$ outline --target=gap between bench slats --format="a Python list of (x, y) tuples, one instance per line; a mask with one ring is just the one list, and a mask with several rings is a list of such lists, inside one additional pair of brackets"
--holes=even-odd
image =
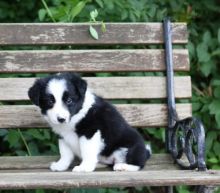
[(14, 172), (10, 173), (1, 173), (0, 189), (33, 189), (46, 188), (51, 189), (68, 188), (105, 187), (124, 187), (147, 186), (164, 186), (187, 185), (220, 185), (220, 171), (216, 170), (206, 171), (199, 172), (194, 170), (160, 170), (158, 171), (153, 170), (149, 171), (127, 172), (114, 172), (110, 171), (81, 173), (71, 172), (41, 172), (39, 171), (26, 173), (25, 171), (18, 173)]
[[(167, 106), (163, 104), (121, 104), (116, 106), (122, 114), (129, 124), (135, 127), (156, 127), (167, 126)], [(5, 105), (0, 107), (0, 128), (31, 128), (29, 127), (36, 128), (47, 127), (47, 123), (45, 121), (42, 117), (40, 112), (38, 108), (34, 106), (30, 105)], [(191, 116), (192, 111), (191, 104), (177, 104), (177, 112), (180, 119), (185, 118)]]
[[(12, 73), (25, 72), (59, 72), (63, 71), (86, 72), (129, 71), (165, 71), (164, 50), (149, 49), (145, 49), (129, 50), (124, 50), (49, 50), (41, 51), (37, 50), (31, 51), (0, 51), (0, 72)], [(184, 49), (174, 49), (173, 51), (174, 71), (189, 71), (189, 60), (188, 51)]]
[[(82, 45), (84, 44), (88, 45), (95, 44), (99, 45), (100, 44), (152, 44), (156, 44), (163, 43), (163, 34), (162, 23), (106, 23), (106, 32), (104, 33), (101, 32), (100, 25), (93, 25), (97, 30), (99, 34), (99, 40), (94, 40), (89, 33), (89, 23), (46, 23), (12, 23), (8, 24), (4, 23), (5, 24), (0, 24), (0, 45), (37, 45), (74, 44)], [(186, 23), (172, 23), (172, 39), (173, 43), (187, 43), (187, 28)]]
[[(95, 93), (107, 99), (145, 99), (164, 98), (167, 96), (166, 91), (166, 77), (155, 77), (149, 76), (151, 77), (96, 77), (84, 78), (88, 83), (89, 88)], [(35, 80), (35, 78), (0, 78), (0, 100), (3, 101), (17, 100), (15, 101), (29, 100), (27, 93), (29, 88), (31, 87)], [(180, 77), (174, 77), (175, 93), (175, 98), (191, 98), (191, 80), (190, 76), (186, 76)]]
[[(28, 169), (49, 169), (50, 164), (54, 161), (57, 161), (59, 158), (59, 156), (11, 156), (7, 157), (3, 156), (5, 157), (0, 157), (0, 169), (2, 170), (23, 169), (27, 170)], [(174, 164), (174, 162), (170, 154), (153, 154), (149, 160), (148, 160), (144, 169), (145, 170), (155, 170), (166, 169), (166, 167), (168, 167), (174, 169), (178, 169), (178, 166)], [(111, 168), (106, 166), (102, 164), (98, 164), (97, 169), (98, 170), (110, 170)], [(70, 168), (80, 163), (79, 161), (75, 161), (73, 165)]]

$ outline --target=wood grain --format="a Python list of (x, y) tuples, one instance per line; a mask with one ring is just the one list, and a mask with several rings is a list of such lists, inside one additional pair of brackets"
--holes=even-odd
[(0, 189), (34, 189), (38, 188), (53, 189), (78, 188), (95, 187), (93, 188), (108, 187), (124, 187), (147, 186), (164, 186), (187, 185), (220, 185), (220, 171), (216, 170), (204, 171), (200, 172), (192, 170), (158, 170), (160, 171), (153, 170), (149, 171), (127, 172), (114, 172), (110, 171), (90, 172), (86, 173), (64, 172), (42, 172), (38, 170), (26, 173), (24, 169), (23, 172), (15, 173), (17, 172), (5, 173), (1, 172), (0, 185)]
[[(167, 126), (167, 106), (162, 104), (123, 104), (119, 105), (115, 105), (128, 122), (131, 125), (135, 127), (148, 127)], [(0, 128), (37, 128), (48, 127), (47, 124), (42, 117), (40, 111), (37, 107), (30, 105), (5, 105), (0, 107)], [(177, 111), (180, 118), (185, 118), (191, 116), (191, 104), (177, 104)]]
[[(90, 77), (84, 78), (88, 83), (88, 87), (95, 93), (107, 99), (149, 99), (164, 98), (167, 96), (166, 91), (166, 77), (155, 77), (149, 76), (151, 77)], [(36, 79), (34, 78), (0, 78), (0, 101), (12, 101), (14, 100), (18, 101), (29, 100), (27, 93), (29, 88), (31, 87)], [(175, 89), (175, 98), (191, 98), (191, 80), (189, 76), (183, 76), (174, 78)]]
[[(143, 49), (129, 50), (124, 50), (51, 50), (47, 50), (41, 51), (37, 50), (31, 51), (0, 51), (0, 72), (5, 73), (18, 73), (22, 72), (26, 73), (33, 72), (60, 72), (64, 71), (85, 72), (97, 72), (138, 71), (165, 71), (165, 61), (164, 50), (154, 49)], [(189, 71), (189, 60), (188, 51), (184, 49), (177, 49), (173, 51), (174, 71)]]
[[(5, 157), (0, 157), (0, 169), (3, 170), (18, 170), (25, 169), (25, 170), (29, 169), (29, 171), (36, 169), (49, 169), (50, 164), (55, 161), (59, 160), (59, 156), (3, 156)], [(162, 168), (168, 167), (171, 169), (177, 168), (179, 167), (175, 165), (171, 155), (167, 154), (153, 154), (149, 160), (148, 160), (144, 169), (145, 170), (159, 170)], [(102, 164), (98, 164), (97, 169), (99, 170), (104, 169), (108, 170), (112, 170), (111, 168), (106, 166)], [(78, 160), (76, 160), (73, 165), (69, 168), (71, 169), (74, 165), (77, 165), (81, 162)]]
[[(84, 23), (28, 23), (12, 23), (8, 24), (4, 23), (5, 24), (0, 24), (0, 45), (53, 45), (76, 44), (81, 45), (85, 44), (87, 45), (112, 44), (110, 45), (119, 44), (156, 44), (163, 43), (163, 36), (162, 23), (106, 23), (106, 32), (102, 33), (100, 29), (100, 25), (93, 25), (97, 30), (99, 34), (99, 40), (94, 40), (89, 33), (89, 25), (92, 24)], [(187, 28), (186, 23), (172, 23), (172, 33), (173, 31), (172, 39), (173, 43), (187, 43)]]

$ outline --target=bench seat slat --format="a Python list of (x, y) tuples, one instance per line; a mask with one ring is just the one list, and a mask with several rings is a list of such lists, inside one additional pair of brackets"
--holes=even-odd
[[(116, 44), (156, 44), (163, 43), (163, 36), (162, 23), (131, 23), (133, 24), (125, 23), (106, 23), (106, 32), (104, 33), (100, 32), (100, 25), (93, 25), (97, 30), (99, 34), (99, 40), (94, 40), (89, 33), (89, 23), (46, 23), (13, 23), (9, 24), (3, 23), (5, 24), (0, 24), (0, 45), (46, 45), (55, 45), (76, 44), (80, 45), (109, 44), (113, 45)], [(173, 39), (173, 43), (187, 43), (187, 28), (186, 23), (172, 23)]]
[[(46, 188), (53, 189), (62, 187), (62, 189), (66, 188), (89, 187), (118, 187), (141, 186), (156, 186), (179, 185), (220, 185), (220, 171), (211, 170), (199, 172), (194, 170), (179, 170), (178, 166), (174, 164), (170, 154), (153, 154), (151, 158), (147, 162), (143, 170), (136, 172), (114, 172), (108, 167), (102, 164), (98, 164), (96, 171), (87, 173), (77, 173), (71, 172), (71, 168), (65, 172), (51, 172), (48, 168), (51, 162), (57, 160), (59, 156), (22, 156), (0, 157), (0, 174), (1, 178), (0, 183), (0, 189), (25, 189)], [(77, 164), (80, 162), (74, 162)]]
[[(167, 126), (167, 106), (164, 104), (121, 104), (116, 106), (128, 122), (131, 125), (135, 127), (152, 127)], [(0, 107), (0, 128), (38, 128), (47, 127), (46, 121), (42, 117), (38, 108), (34, 106), (30, 105), (5, 105)], [(177, 110), (178, 114), (181, 119), (191, 116), (191, 104), (177, 104)]]
[(216, 170), (208, 171), (204, 171), (200, 172), (192, 170), (158, 170), (131, 172), (115, 172), (109, 171), (81, 173), (69, 172), (70, 171), (64, 172), (45, 172), (39, 171), (27, 172), (26, 173), (24, 169), (23, 172), (15, 173), (17, 172), (5, 173), (1, 173), (0, 189), (28, 189), (45, 188), (49, 189), (70, 188), (81, 188), (92, 187), (96, 188), (105, 187), (123, 187), (146, 186), (164, 186), (187, 185), (220, 185), (220, 171)]
[[(107, 99), (158, 99), (166, 97), (166, 81), (165, 77), (156, 77), (151, 76), (147, 77), (88, 77), (84, 78), (88, 83), (90, 89), (95, 93)], [(0, 78), (0, 90), (1, 88), (0, 97), (0, 101), (10, 101), (14, 100), (19, 101), (29, 100), (27, 93), (28, 89), (31, 87), (35, 80), (35, 78)], [(175, 94), (176, 98), (191, 98), (191, 81), (190, 76), (184, 76), (182, 77), (175, 77)]]
[[(165, 61), (164, 50), (160, 49), (143, 49), (129, 50), (124, 50), (52, 50), (48, 50), (42, 51), (38, 50), (20, 51), (0, 51), (0, 72), (11, 73), (17, 73), (22, 72), (26, 73), (35, 72), (60, 72), (64, 71), (85, 72), (105, 72), (109, 71), (112, 72), (123, 71), (121, 72), (130, 71), (165, 71)], [(176, 49), (173, 56), (174, 66), (174, 71), (189, 71), (189, 62), (188, 51), (185, 49)]]
[[(1, 170), (8, 170), (19, 169), (17, 170), (25, 169), (25, 170), (29, 169), (30, 171), (36, 169), (49, 169), (50, 163), (59, 159), (59, 156), (7, 156), (9, 157), (5, 156), (4, 157), (0, 157), (0, 172), (1, 174)], [(166, 166), (172, 167), (170, 166), (173, 165), (173, 170), (175, 167), (177, 170), (178, 166), (174, 164), (173, 164), (173, 160), (170, 154), (153, 154), (149, 160), (147, 161), (146, 166), (144, 170), (160, 169), (165, 167)], [(107, 166), (102, 164), (98, 164), (97, 168), (100, 170), (102, 169), (109, 170)], [(75, 161), (72, 167), (79, 164), (79, 161)]]

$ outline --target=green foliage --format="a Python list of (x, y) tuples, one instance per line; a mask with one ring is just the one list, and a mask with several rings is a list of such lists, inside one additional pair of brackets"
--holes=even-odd
[(94, 39), (98, 40), (99, 36), (98, 38), (98, 34), (95, 28), (91, 25), (90, 24), (89, 30), (91, 35)]
[[(11, 3), (7, 0), (0, 1), (0, 22), (33, 22), (37, 21), (44, 22), (91, 22), (91, 26), (88, 30), (94, 39), (98, 39), (99, 35), (96, 30), (94, 23), (100, 24), (104, 32), (105, 30), (104, 22), (161, 22), (164, 17), (169, 16), (175, 21), (188, 23), (189, 37), (189, 42), (187, 46), (190, 56), (191, 76), (193, 84), (193, 95), (192, 99), (194, 115), (200, 118), (204, 123), (206, 130), (206, 149), (207, 163), (209, 168), (220, 169), (220, 66), (220, 16), (220, 2), (213, 0), (204, 0), (200, 1), (186, 0), (172, 0), (168, 1), (152, 0), (43, 0), (39, 1), (35, 0), (31, 1), (25, 0), (22, 1), (16, 0)], [(56, 144), (56, 137), (47, 130), (38, 130), (34, 129), (29, 131), (17, 130), (0, 130), (1, 142), (0, 153), (6, 155), (30, 155), (54, 154), (58, 152)], [(164, 130), (160, 128), (157, 129), (140, 130), (147, 140), (150, 139), (154, 152), (164, 152)], [(97, 190), (83, 189), (81, 190), (69, 190), (65, 192), (100, 192), (102, 193), (107, 192), (111, 193), (123, 191), (116, 189), (109, 189)], [(192, 192), (183, 186), (177, 188), (176, 192), (185, 193)], [(131, 190), (128, 192), (153, 192), (149, 189)], [(112, 75), (109, 73), (101, 73), (97, 76), (107, 76)], [(43, 193), (49, 191), (43, 190), (37, 190), (36, 193)]]
[(1, 148), (5, 148), (8, 149), (8, 152), (0, 152), (0, 153), (4, 155), (8, 155), (9, 153), (12, 155), (41, 155), (43, 154), (48, 155), (57, 154), (58, 152), (57, 141), (57, 137), (48, 130), (44, 129), (36, 129), (22, 130), (18, 129), (16, 130), (14, 129), (6, 130), (2, 129), (4, 130), (0, 130), (0, 135), (3, 140), (3, 147)]
[(93, 23), (97, 24), (101, 24), (101, 31), (104, 33), (106, 31), (106, 27), (103, 21), (100, 22), (95, 19), (98, 17), (98, 11), (96, 9), (90, 12), (90, 21), (89, 21), (91, 24), (89, 28), (90, 35), (95, 39), (98, 40), (98, 36), (99, 36), (97, 31), (92, 25)]
[(39, 10), (42, 6), (41, 2), (37, 0), (21, 0), (23, 1), (17, 0), (9, 1), (5, 0), (1, 0), (0, 3), (0, 22), (33, 22), (37, 20), (37, 16), (38, 8)]
[(177, 190), (181, 193), (193, 193), (189, 190), (188, 189), (186, 186), (180, 186), (176, 188), (178, 189)]
[[(205, 11), (205, 15), (197, 15), (197, 18), (200, 17), (195, 24), (191, 20), (190, 27), (190, 39), (189, 50), (191, 61), (192, 70), (191, 71), (193, 83), (193, 89), (194, 93), (193, 98), (193, 108), (194, 112), (197, 116), (201, 118), (207, 129), (206, 134), (206, 146), (207, 162), (209, 167), (219, 169), (220, 160), (219, 153), (217, 150), (220, 144), (219, 142), (220, 114), (220, 96), (219, 71), (219, 66), (218, 68), (220, 52), (219, 35), (219, 30), (220, 26), (218, 20), (212, 20), (214, 14), (210, 14), (210, 12)], [(202, 10), (204, 11), (203, 7), (197, 6), (197, 11)], [(210, 7), (213, 11), (214, 8), (214, 2), (212, 2)], [(206, 24), (202, 27), (199, 27), (199, 24)], [(206, 23), (209, 19), (213, 22)], [(217, 8), (220, 5), (215, 5)]]
[[(80, 14), (85, 7), (91, 0), (80, 0), (82, 1), (76, 0), (59, 0), (49, 1), (41, 0), (43, 4), (44, 7), (40, 9), (39, 9), (38, 13), (39, 19), (40, 21), (44, 21), (63, 22), (70, 22), (74, 21), (76, 17)], [(47, 5), (49, 4), (50, 6)]]

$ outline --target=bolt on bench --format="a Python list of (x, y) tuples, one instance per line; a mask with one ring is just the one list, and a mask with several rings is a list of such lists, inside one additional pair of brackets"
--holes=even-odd
[[(5, 105), (4, 103), (15, 101), (28, 101), (27, 91), (36, 78), (10, 78), (9, 74), (30, 73), (53, 73), (65, 71), (81, 72), (90, 75), (85, 78), (94, 92), (108, 99), (139, 99), (144, 101), (140, 104), (120, 104), (116, 106), (129, 123), (134, 127), (143, 128), (166, 127), (166, 142), (167, 154), (153, 154), (143, 170), (138, 172), (114, 172), (101, 164), (97, 171), (89, 173), (59, 172), (52, 172), (48, 169), (51, 162), (59, 158), (54, 156), (22, 156), (0, 157), (0, 189), (28, 189), (45, 188), (54, 189), (58, 188), (101, 187), (159, 186), (192, 185), (220, 185), (220, 171), (207, 170), (204, 159), (205, 143), (205, 136), (204, 129), (200, 121), (194, 118), (187, 118), (192, 116), (191, 103), (179, 103), (175, 105), (175, 99), (191, 99), (191, 81), (190, 76), (186, 75), (179, 76), (173, 72), (189, 72), (189, 58), (187, 48), (172, 49), (172, 45), (185, 45), (187, 41), (187, 28), (185, 23), (171, 23), (167, 19), (164, 24), (160, 23), (106, 23), (106, 33), (101, 33), (98, 25), (94, 26), (100, 34), (99, 40), (95, 40), (90, 37), (88, 32), (89, 24), (82, 23), (72, 24), (51, 23), (15, 24), (11, 23), (5, 24), (0, 24), (0, 46), (18, 46), (22, 45), (37, 46), (45, 45), (74, 46), (85, 46), (78, 49), (46, 50), (0, 50), (0, 72), (6, 78), (0, 78), (0, 117), (0, 128), (44, 128), (48, 127), (37, 108), (32, 105)], [(103, 72), (166, 72), (166, 76), (149, 75), (143, 76), (132, 76), (91, 77), (91, 75)], [(131, 45), (138, 45), (139, 49), (114, 49), (109, 46), (120, 45), (120, 47)], [(150, 49), (150, 45), (165, 45), (165, 49)], [(196, 146), (195, 154), (192, 147), (194, 142)], [(155, 103), (145, 102), (153, 100), (160, 101)], [(205, 192), (205, 187), (199, 189)], [(165, 98), (169, 103), (164, 102)], [(172, 188), (168, 188), (171, 193)]]

